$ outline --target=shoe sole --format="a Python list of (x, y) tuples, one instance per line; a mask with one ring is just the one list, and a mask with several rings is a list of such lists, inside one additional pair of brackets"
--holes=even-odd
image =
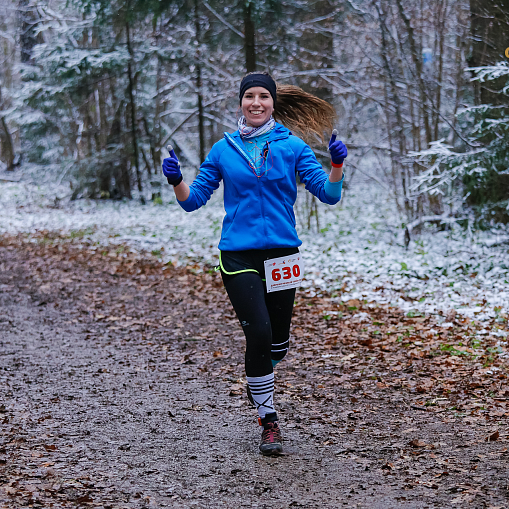
[(267, 446), (260, 446), (260, 450), (263, 455), (265, 456), (278, 455), (282, 453), (283, 449), (282, 445), (280, 444), (271, 444)]

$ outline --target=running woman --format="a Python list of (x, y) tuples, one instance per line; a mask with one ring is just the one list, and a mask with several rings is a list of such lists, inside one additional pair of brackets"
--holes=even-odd
[(204, 206), (223, 180), (225, 216), (219, 245), (221, 275), (228, 295), (246, 337), (245, 366), (249, 397), (258, 410), (260, 424), (263, 428), (260, 450), (265, 456), (282, 452), (282, 437), (274, 404), (274, 366), (284, 358), (289, 349), (289, 333), (296, 288), (267, 292), (265, 278), (264, 261), (297, 254), (301, 243), (296, 231), (293, 207), (297, 196), (296, 173), (307, 190), (324, 203), (333, 205), (339, 202), (344, 178), (342, 167), (347, 154), (346, 146), (333, 134), (329, 143), (332, 169), (329, 175), (322, 169), (310, 147), (286, 127), (307, 136), (319, 136), (323, 141), (323, 133), (332, 131), (334, 112), (332, 105), (294, 86), (277, 84), (267, 72), (247, 74), (240, 83), (239, 99), (242, 115), (238, 121), (238, 130), (232, 134), (225, 133), (224, 138), (214, 145), (200, 169), (200, 173), (190, 187), (184, 182), (177, 157), (172, 149), (163, 163), (163, 172), (174, 189), (179, 204), (187, 213)]

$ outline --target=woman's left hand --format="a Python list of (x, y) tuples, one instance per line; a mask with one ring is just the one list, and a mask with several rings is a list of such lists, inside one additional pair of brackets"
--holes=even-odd
[(339, 140), (336, 140), (336, 135), (333, 134), (330, 140), (329, 145), (329, 150), (331, 157), (332, 163), (338, 165), (342, 164), (344, 160), (347, 156), (347, 149), (343, 142)]

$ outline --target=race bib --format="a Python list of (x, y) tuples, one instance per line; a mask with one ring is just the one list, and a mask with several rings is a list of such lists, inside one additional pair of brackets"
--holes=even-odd
[(265, 260), (264, 263), (267, 293), (293, 288), (300, 286), (303, 279), (304, 272), (303, 268), (303, 260), (300, 252), (292, 255)]

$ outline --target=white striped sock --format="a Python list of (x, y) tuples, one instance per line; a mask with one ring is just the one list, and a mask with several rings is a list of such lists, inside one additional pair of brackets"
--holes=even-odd
[(275, 361), (276, 360), (281, 360), (285, 357), (288, 352), (289, 348), (289, 340), (284, 341), (286, 342), (278, 343), (279, 344), (272, 343), (271, 352), (273, 358), (276, 357)]
[(275, 412), (273, 400), (274, 388), (274, 372), (267, 375), (259, 377), (246, 377), (254, 401), (260, 417), (264, 418), (266, 414)]

